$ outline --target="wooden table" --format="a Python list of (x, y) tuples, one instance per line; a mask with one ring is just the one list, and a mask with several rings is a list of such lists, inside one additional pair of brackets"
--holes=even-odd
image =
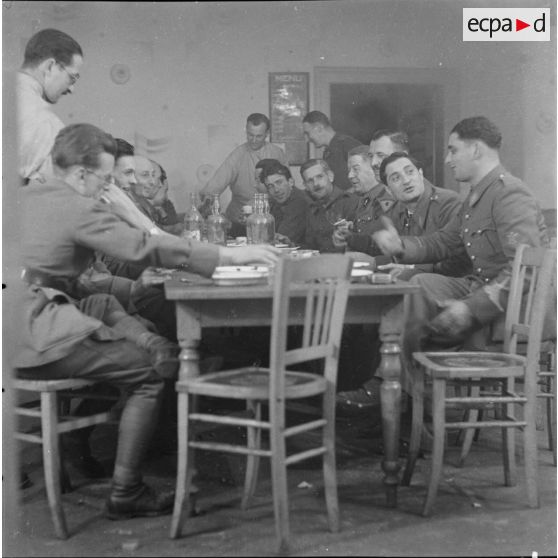
[[(213, 285), (211, 280), (199, 278), (193, 274), (177, 271), (165, 285), (166, 298), (176, 302), (177, 336), (181, 349), (179, 378), (195, 377), (200, 374), (198, 349), (203, 327), (216, 327), (271, 326), (272, 293), (271, 285), (223, 287)], [(402, 313), (404, 296), (420, 289), (405, 282), (384, 285), (352, 284), (351, 288), (344, 323), (351, 324), (380, 323), (381, 359), (379, 373), (383, 379), (380, 395), (381, 400), (384, 452), (382, 467), (385, 474), (384, 481), (388, 506), (395, 507), (397, 502), (397, 487), (399, 480), (399, 445), (401, 388), (400, 381), (401, 368), (399, 340), (402, 328)], [(302, 324), (303, 316), (295, 316), (289, 321), (294, 325)], [(301, 298), (305, 292), (301, 286)]]

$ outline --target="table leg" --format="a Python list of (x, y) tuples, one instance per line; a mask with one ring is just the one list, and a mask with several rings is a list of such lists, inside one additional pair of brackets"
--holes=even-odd
[(401, 391), (400, 376), (401, 378), (400, 339), (402, 329), (403, 305), (402, 301), (393, 305), (383, 313), (380, 326), (380, 339), (382, 343), (380, 350), (381, 356), (381, 362), (379, 368), (379, 374), (383, 379), (380, 391), (384, 452), (384, 458), (382, 462), (382, 468), (385, 474), (384, 482), (388, 507), (397, 507), (397, 488), (399, 481), (399, 446)]
[(201, 327), (194, 308), (177, 302), (177, 331), (178, 343), (181, 349), (180, 357), (179, 381), (184, 379), (197, 377), (200, 373), (199, 364), (199, 354), (198, 350), (201, 339)]

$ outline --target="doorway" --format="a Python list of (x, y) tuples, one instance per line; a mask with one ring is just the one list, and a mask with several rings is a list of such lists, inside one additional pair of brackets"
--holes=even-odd
[(424, 175), (436, 185), (443, 186), (445, 181), (443, 160), (445, 147), (444, 126), (449, 113), (456, 122), (457, 84), (447, 70), (407, 68), (316, 68), (314, 72), (314, 95), (315, 107), (328, 115), (335, 130), (352, 136), (365, 144), (369, 144), (372, 134), (378, 129), (390, 129), (403, 130), (409, 135), (410, 153), (424, 165)]

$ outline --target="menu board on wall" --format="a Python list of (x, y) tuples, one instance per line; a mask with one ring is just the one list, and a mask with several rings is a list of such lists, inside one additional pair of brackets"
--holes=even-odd
[(308, 159), (308, 145), (304, 138), (302, 124), (302, 120), (308, 111), (309, 103), (309, 72), (274, 72), (269, 74), (269, 94), (271, 129), (271, 142), (284, 144), (288, 161), (292, 165), (300, 165)]

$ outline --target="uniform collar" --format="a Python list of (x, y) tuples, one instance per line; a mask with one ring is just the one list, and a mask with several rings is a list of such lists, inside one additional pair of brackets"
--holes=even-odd
[(499, 164), (491, 171), (482, 178), (477, 185), (471, 187), (469, 195), (469, 204), (472, 208), (477, 203), (486, 191), (495, 181), (503, 176), (507, 172), (503, 166)]
[(336, 202), (339, 198), (343, 197), (347, 197), (349, 194), (334, 185), (333, 190), (330, 196), (325, 200), (312, 200), (310, 205), (315, 213), (320, 207), (326, 209)]

